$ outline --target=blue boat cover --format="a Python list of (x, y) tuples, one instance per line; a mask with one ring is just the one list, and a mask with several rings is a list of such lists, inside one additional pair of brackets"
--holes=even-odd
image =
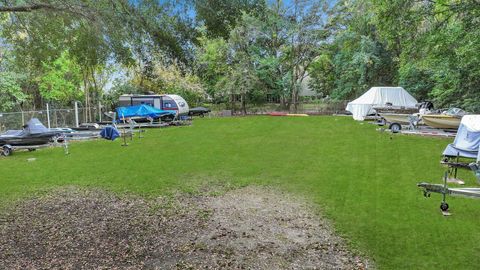
[(155, 118), (166, 115), (176, 115), (176, 111), (166, 110), (161, 110), (148, 105), (142, 104), (143, 105), (135, 106), (123, 107), (119, 107), (116, 109), (117, 113), (119, 119), (125, 118), (138, 117), (150, 117)]
[(443, 153), (444, 156), (457, 156), (468, 158), (474, 158), (480, 161), (479, 151), (480, 145), (480, 115), (466, 115), (463, 116), (454, 141), (453, 143), (447, 146)]
[(100, 133), (100, 136), (105, 139), (114, 141), (116, 138), (120, 136), (120, 134), (116, 128), (112, 126), (108, 126), (104, 128), (103, 128)]

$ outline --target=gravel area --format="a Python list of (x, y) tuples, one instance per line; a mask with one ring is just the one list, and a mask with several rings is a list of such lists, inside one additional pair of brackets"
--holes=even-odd
[(100, 190), (87, 190), (74, 187), (63, 188), (47, 195), (21, 202), (0, 214), (0, 269), (368, 269), (373, 268), (366, 259), (355, 255), (346, 248), (343, 241), (332, 233), (331, 226), (313, 211), (308, 204), (283, 192), (266, 188), (252, 186), (230, 191), (218, 196), (200, 195), (182, 195), (149, 199), (126, 195), (120, 197), (112, 193)]

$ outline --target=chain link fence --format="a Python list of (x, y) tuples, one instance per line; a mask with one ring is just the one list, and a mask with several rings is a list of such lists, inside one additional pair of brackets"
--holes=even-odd
[[(247, 104), (246, 110), (248, 115), (258, 115), (267, 114), (271, 112), (277, 112), (294, 113), (314, 115), (325, 115), (342, 114), (346, 113), (345, 109), (348, 101), (320, 101), (316, 102), (315, 101), (311, 102), (302, 102), (297, 105), (297, 110), (295, 111), (292, 104), (289, 110), (276, 103), (270, 103), (258, 105)], [(232, 115), (241, 115), (242, 113), (240, 105), (238, 102), (233, 110), (230, 104), (206, 104), (205, 107), (209, 107), (212, 111), (212, 116), (222, 116), (224, 113), (224, 111), (231, 111)]]
[[(0, 113), (0, 132), (11, 129), (20, 129), (24, 125), (32, 118), (38, 118), (45, 126), (53, 128), (62, 127), (75, 127), (79, 124), (106, 121), (112, 121), (105, 116), (103, 106), (99, 105), (95, 107), (84, 107), (58, 108), (52, 107), (42, 110)], [(344, 113), (347, 101), (323, 101), (321, 102), (304, 102), (299, 104), (295, 113), (303, 113), (313, 115), (328, 115)], [(252, 115), (259, 115), (266, 114), (270, 112), (294, 112), (293, 107), (288, 111), (278, 104), (271, 103), (260, 105), (247, 105), (247, 114)], [(205, 104), (205, 106), (210, 108), (212, 112), (209, 116), (223, 116), (225, 111), (229, 111), (229, 115), (241, 115), (242, 113), (239, 104), (236, 103), (235, 110), (231, 110), (227, 104)]]
[(75, 108), (74, 106), (71, 108), (52, 108), (41, 110), (0, 113), (0, 131), (3, 131), (11, 129), (20, 129), (32, 118), (38, 118), (45, 126), (53, 128), (62, 127), (74, 127), (78, 124), (90, 122), (98, 122), (103, 120), (107, 120), (103, 114), (102, 106), (96, 107), (79, 107)]

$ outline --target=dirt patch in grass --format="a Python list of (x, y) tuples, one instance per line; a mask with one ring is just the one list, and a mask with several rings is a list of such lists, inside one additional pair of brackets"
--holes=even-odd
[(341, 239), (333, 234), (331, 227), (306, 204), (284, 193), (265, 188), (249, 187), (234, 190), (218, 196), (196, 195), (183, 195), (153, 200), (125, 196), (119, 197), (112, 193), (99, 190), (85, 190), (69, 187), (42, 197), (25, 201), (0, 215), (0, 269), (34, 269), (47, 268), (76, 269), (216, 269), (222, 268), (245, 269), (369, 269), (367, 260), (354, 255), (346, 249)]

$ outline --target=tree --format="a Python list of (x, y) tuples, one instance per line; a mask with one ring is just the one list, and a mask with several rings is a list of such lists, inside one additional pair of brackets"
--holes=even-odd
[(206, 28), (208, 37), (228, 39), (230, 34), (230, 31), (236, 27), (242, 16), (242, 13), (248, 13), (255, 16), (260, 16), (266, 8), (266, 0), (231, 0), (227, 1), (221, 0), (196, 0), (195, 3), (196, 16), (197, 20), (203, 23)]
[[(105, 0), (95, 1), (91, 0), (81, 1), (68, 0), (64, 1), (55, 0), (42, 2), (28, 0), (26, 1), (9, 1), (0, 6), (0, 11), (8, 15), (8, 20), (2, 21), (0, 33), (10, 53), (15, 70), (25, 74), (28, 88), (23, 90), (32, 93), (34, 105), (41, 106), (38, 82), (43, 75), (45, 63), (49, 64), (61, 57), (62, 52), (68, 51), (71, 58), (78, 63), (81, 68), (85, 101), (85, 106), (89, 107), (100, 99), (103, 91), (100, 79), (109, 74), (107, 67), (113, 63), (128, 69), (142, 63), (138, 59), (148, 59), (152, 52), (160, 51), (170, 59), (186, 63), (191, 57), (190, 49), (196, 36), (191, 22), (175, 13), (170, 3), (148, 0), (131, 2), (126, 0), (115, 1)], [(91, 120), (91, 113), (87, 109), (86, 121)]]
[(28, 95), (22, 92), (21, 86), (21, 76), (17, 74), (10, 72), (0, 72), (0, 111), (3, 112), (9, 111), (20, 105), (28, 99)]
[(204, 36), (199, 39), (199, 46), (197, 50), (196, 61), (196, 72), (201, 80), (207, 94), (215, 101), (219, 101), (223, 93), (217, 86), (219, 86), (219, 82), (229, 73), (228, 56), (228, 46), (226, 41), (222, 38), (216, 38), (210, 39)]
[(44, 63), (45, 73), (41, 78), (39, 84), (39, 89), (42, 96), (45, 100), (52, 102), (56, 102), (60, 104), (68, 104), (70, 101), (79, 99), (81, 95), (80, 89), (80, 85), (82, 78), (79, 65), (72, 59), (70, 57), (69, 53), (65, 51), (61, 55), (60, 57), (51, 64)]
[(285, 60), (289, 65), (291, 80), (290, 92), (291, 96), (289, 106), (293, 104), (295, 112), (297, 111), (299, 98), (300, 86), (307, 75), (307, 70), (312, 62), (320, 53), (319, 49), (328, 36), (328, 32), (325, 26), (325, 18), (327, 15), (328, 5), (322, 1), (294, 0), (290, 12), (285, 14), (289, 20), (288, 29), (288, 44), (284, 49)]

